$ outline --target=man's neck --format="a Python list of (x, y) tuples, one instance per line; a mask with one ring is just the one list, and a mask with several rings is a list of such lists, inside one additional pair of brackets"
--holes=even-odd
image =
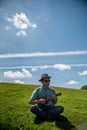
[(50, 87), (48, 86), (46, 86), (42, 85), (42, 87), (46, 89)]

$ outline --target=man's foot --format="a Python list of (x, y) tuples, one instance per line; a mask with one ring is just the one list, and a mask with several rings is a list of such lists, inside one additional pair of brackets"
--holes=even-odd
[(61, 121), (65, 121), (66, 119), (64, 116), (60, 115), (56, 115), (51, 117), (53, 118), (51, 119)]
[(50, 121), (51, 117), (49, 116), (51, 115), (47, 116), (48, 115), (44, 116), (36, 115), (36, 119), (38, 120), (49, 121)]
[(39, 120), (42, 118), (40, 116), (36, 116), (36, 119)]
[(41, 118), (42, 117), (36, 116), (34, 122), (36, 124), (40, 124), (45, 121)]

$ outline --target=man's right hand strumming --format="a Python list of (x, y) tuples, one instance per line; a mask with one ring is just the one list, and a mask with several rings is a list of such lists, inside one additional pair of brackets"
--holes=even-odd
[(42, 98), (38, 100), (38, 104), (45, 104), (46, 102), (46, 100)]

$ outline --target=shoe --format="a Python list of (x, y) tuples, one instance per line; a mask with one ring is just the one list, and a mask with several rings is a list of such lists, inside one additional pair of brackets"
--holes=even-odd
[(49, 121), (50, 121), (51, 117), (49, 116), (43, 116), (43, 117), (39, 115), (36, 115), (36, 119), (38, 120)]

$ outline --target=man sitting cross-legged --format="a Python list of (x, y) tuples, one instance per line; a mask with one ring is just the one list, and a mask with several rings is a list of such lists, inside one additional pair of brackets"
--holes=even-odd
[(39, 81), (42, 83), (41, 87), (38, 88), (34, 90), (34, 91), (31, 97), (30, 98), (29, 103), (33, 105), (32, 107), (31, 105), (31, 109), (30, 109), (32, 113), (36, 114), (36, 116), (42, 119), (50, 119), (55, 116), (60, 115), (60, 112), (61, 114), (64, 110), (64, 107), (62, 106), (55, 106), (55, 105), (57, 102), (57, 97), (55, 91), (51, 88), (49, 87), (50, 83), (50, 79), (51, 77), (47, 74), (42, 74), (42, 75)]

